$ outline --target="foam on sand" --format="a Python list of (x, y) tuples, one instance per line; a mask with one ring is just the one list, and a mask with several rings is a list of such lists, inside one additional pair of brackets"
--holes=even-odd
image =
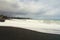
[(10, 20), (6, 20), (5, 22), (0, 22), (0, 26), (10, 26), (23, 28), (32, 30), (40, 32), (49, 33), (56, 34), (60, 34), (60, 25), (55, 23), (44, 23), (44, 21), (42, 20), (21, 20), (14, 19)]

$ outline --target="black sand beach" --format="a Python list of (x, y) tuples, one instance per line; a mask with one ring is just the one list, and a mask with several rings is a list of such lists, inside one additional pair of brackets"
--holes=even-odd
[(21, 28), (12, 27), (8, 27), (0, 26), (0, 40), (60, 40), (60, 35), (53, 34), (43, 33), (30, 30)]

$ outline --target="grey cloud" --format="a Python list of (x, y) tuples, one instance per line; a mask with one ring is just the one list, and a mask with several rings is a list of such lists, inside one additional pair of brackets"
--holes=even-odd
[[(36, 18), (36, 19), (57, 19), (57, 18), (60, 19), (60, 12), (59, 11), (60, 10), (60, 0), (19, 0), (20, 2), (19, 2), (20, 4), (17, 3), (9, 3), (9, 2), (3, 0), (3, 1), (0, 1), (0, 15), (1, 13), (5, 15), (8, 15), (8, 16), (16, 16), (16, 15), (19, 16), (20, 15), (20, 16), (31, 17), (31, 18)], [(50, 12), (55, 14), (50, 14)], [(33, 5), (30, 3), (33, 2)], [(46, 15), (46, 13), (50, 15)], [(30, 4), (30, 7), (29, 7)], [(6, 10), (4, 11), (4, 10)], [(42, 7), (41, 6), (42, 6)], [(35, 7), (35, 8), (34, 7)], [(57, 9), (57, 10), (56, 9)], [(1, 11), (2, 10), (2, 11)], [(56, 10), (56, 11), (55, 10)], [(52, 11), (52, 12), (51, 11)]]
[(13, 11), (17, 11), (18, 7), (19, 6), (15, 3), (10, 3), (6, 1), (0, 1), (0, 10), (6, 10)]

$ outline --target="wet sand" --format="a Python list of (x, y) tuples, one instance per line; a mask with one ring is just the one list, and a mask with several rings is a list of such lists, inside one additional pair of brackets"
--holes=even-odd
[(10, 27), (8, 27), (0, 26), (0, 40), (60, 40), (60, 35), (53, 34), (43, 33), (30, 30), (22, 28)]

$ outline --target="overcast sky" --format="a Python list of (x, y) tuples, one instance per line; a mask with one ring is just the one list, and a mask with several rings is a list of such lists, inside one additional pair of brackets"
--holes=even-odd
[(9, 16), (16, 16), (25, 17), (29, 17), (37, 19), (60, 19), (60, 0), (0, 0), (0, 14), (3, 14)]

